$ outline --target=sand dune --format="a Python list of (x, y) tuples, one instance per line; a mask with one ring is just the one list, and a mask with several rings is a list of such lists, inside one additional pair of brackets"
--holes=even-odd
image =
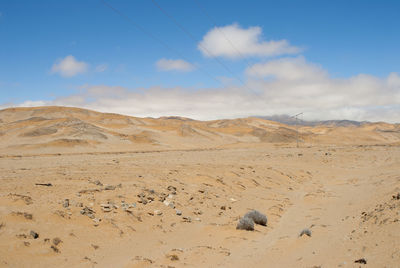
[[(297, 133), (295, 127), (255, 118), (207, 121), (198, 121), (180, 117), (138, 118), (65, 107), (10, 108), (0, 111), (0, 266), (7, 267), (397, 267), (400, 260), (400, 215), (400, 129), (398, 124), (370, 123), (357, 126), (304, 126), (300, 128), (300, 148), (296, 147)], [(254, 231), (235, 230), (238, 219), (252, 209), (257, 209), (268, 217), (268, 226), (256, 225)], [(308, 229), (311, 236), (298, 236), (303, 229)]]

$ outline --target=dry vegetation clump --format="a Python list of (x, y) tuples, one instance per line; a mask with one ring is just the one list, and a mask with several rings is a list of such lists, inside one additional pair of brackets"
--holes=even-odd
[(244, 215), (245, 219), (246, 217), (251, 219), (255, 222), (254, 223), (265, 226), (267, 225), (267, 219), (266, 215), (265, 215), (260, 212), (256, 210), (252, 210)]
[(240, 219), (237, 225), (236, 229), (240, 230), (244, 230), (253, 231), (254, 229), (254, 221), (252, 219), (245, 217), (244, 217)]
[(306, 228), (304, 229), (300, 232), (299, 237), (304, 236), (302, 235), (306, 235), (310, 237), (311, 237), (312, 233), (310, 229)]

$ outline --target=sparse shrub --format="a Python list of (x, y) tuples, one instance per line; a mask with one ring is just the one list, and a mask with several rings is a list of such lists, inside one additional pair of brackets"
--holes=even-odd
[(252, 210), (244, 215), (244, 218), (246, 218), (246, 217), (251, 219), (255, 222), (254, 223), (265, 226), (267, 225), (267, 219), (266, 215), (263, 214), (256, 210)]
[(246, 217), (244, 217), (240, 219), (237, 225), (236, 229), (240, 230), (244, 230), (253, 231), (254, 229), (254, 223), (253, 219)]
[(310, 237), (311, 237), (312, 233), (310, 229), (306, 228), (301, 231), (299, 236), (302, 237), (300, 236), (306, 235)]

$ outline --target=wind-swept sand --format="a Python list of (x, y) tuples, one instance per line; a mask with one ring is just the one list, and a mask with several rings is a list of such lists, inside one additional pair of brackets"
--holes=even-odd
[[(296, 133), (293, 127), (255, 118), (201, 122), (180, 118), (144, 119), (98, 113), (79, 109), (53, 107), (49, 108), (29, 108), (0, 111), (0, 175), (0, 266), (11, 267), (281, 267), (397, 267), (400, 262), (400, 167), (399, 126), (387, 124), (368, 124), (358, 127), (317, 126), (301, 128), (301, 148), (296, 148)], [(251, 209), (257, 209), (268, 216), (268, 226), (255, 225), (255, 231), (235, 230), (238, 219)], [(305, 227), (311, 231), (311, 237), (298, 235)]]

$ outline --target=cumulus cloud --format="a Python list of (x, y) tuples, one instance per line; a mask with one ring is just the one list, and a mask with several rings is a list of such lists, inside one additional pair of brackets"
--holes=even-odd
[(314, 64), (307, 63), (303, 56), (293, 58), (284, 58), (268, 62), (255, 64), (246, 70), (246, 74), (250, 76), (257, 77), (272, 77), (281, 80), (313, 80), (324, 79), (327, 77), (327, 73), (322, 69), (318, 66)]
[(85, 73), (88, 69), (88, 64), (82, 61), (77, 61), (72, 55), (68, 55), (63, 59), (58, 60), (55, 64), (53, 64), (51, 71), (53, 73), (57, 73), (64, 77), (72, 77), (82, 73)]
[(187, 72), (191, 71), (195, 69), (195, 66), (192, 64), (186, 61), (179, 59), (173, 60), (175, 59), (167, 59), (163, 58), (156, 62), (157, 69), (161, 71), (174, 71)]
[(82, 87), (79, 93), (49, 101), (37, 102), (27, 102), (19, 105), (60, 105), (81, 107), (106, 112), (111, 112), (143, 117), (155, 117), (173, 115), (188, 117), (195, 119), (205, 120), (243, 117), (257, 115), (292, 114), (304, 112), (304, 119), (311, 120), (343, 119), (377, 121), (400, 122), (400, 74), (392, 73), (383, 79), (371, 75), (363, 74), (345, 78), (331, 78), (324, 68), (308, 62), (302, 57), (276, 59), (257, 64), (246, 70), (247, 81), (245, 86), (228, 85), (221, 88), (201, 88), (196, 91), (181, 87), (172, 88), (152, 87), (144, 89), (101, 85), (87, 85)]
[(301, 49), (297, 47), (290, 45), (287, 40), (278, 40), (262, 41), (262, 29), (256, 26), (245, 29), (240, 27), (237, 23), (222, 27), (216, 27), (207, 32), (202, 41), (198, 43), (198, 48), (204, 56), (211, 57), (218, 57), (237, 58), (253, 56), (260, 56), (265, 57), (299, 53)]

